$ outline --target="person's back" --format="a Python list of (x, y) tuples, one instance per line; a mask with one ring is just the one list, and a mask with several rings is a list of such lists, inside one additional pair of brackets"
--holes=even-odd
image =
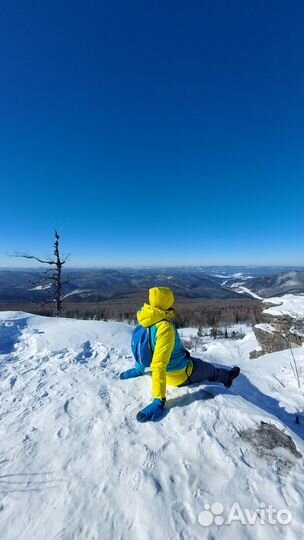
[(175, 312), (172, 308), (174, 301), (174, 296), (171, 290), (167, 288), (158, 288), (156, 287), (149, 290), (149, 304), (145, 304), (137, 314), (138, 321), (144, 328), (150, 328), (151, 342), (153, 353), (153, 357), (151, 365), (152, 377), (152, 388), (154, 398), (165, 399), (166, 395), (166, 383), (174, 386), (178, 386), (184, 383), (187, 379), (190, 365), (189, 356), (182, 343), (174, 324)]
[[(152, 384), (153, 402), (138, 413), (137, 419), (142, 422), (150, 419), (155, 420), (160, 417), (166, 400), (166, 385), (181, 386), (206, 380), (224, 383), (228, 388), (239, 373), (239, 368), (232, 368), (236, 371), (220, 368), (216, 368), (211, 364), (198, 359), (191, 358), (189, 353), (184, 347), (174, 324), (175, 312), (173, 308), (174, 300), (173, 292), (169, 288), (155, 287), (149, 290), (149, 304), (145, 304), (137, 314), (138, 323), (149, 332), (149, 340), (152, 351), (150, 367), (152, 374)], [(120, 379), (128, 379), (143, 375), (146, 364), (136, 361), (135, 367), (121, 374)]]

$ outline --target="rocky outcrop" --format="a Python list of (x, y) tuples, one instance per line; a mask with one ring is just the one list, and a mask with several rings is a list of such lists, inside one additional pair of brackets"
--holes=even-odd
[(286, 314), (279, 316), (272, 315), (264, 312), (262, 315), (262, 322), (254, 326), (253, 329), (259, 345), (259, 347), (250, 353), (250, 358), (256, 358), (262, 355), (286, 349), (290, 347), (300, 347), (304, 342), (304, 324), (303, 320), (298, 320), (291, 316)]

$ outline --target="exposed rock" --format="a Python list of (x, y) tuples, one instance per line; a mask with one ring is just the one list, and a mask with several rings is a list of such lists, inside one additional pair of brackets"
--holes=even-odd
[[(304, 342), (304, 321), (295, 319), (294, 317), (285, 314), (281, 316), (277, 316), (264, 312), (261, 317), (262, 324), (258, 324), (253, 327), (254, 332), (260, 347), (250, 353), (250, 358), (257, 358), (262, 355), (286, 349), (290, 347), (301, 347)], [(270, 304), (266, 304), (266, 308), (274, 305), (269, 303)]]
[(292, 438), (273, 424), (267, 423), (262, 421), (259, 428), (248, 429), (241, 432), (240, 437), (244, 440), (252, 445), (259, 457), (264, 459), (270, 463), (275, 465), (279, 473), (286, 474), (291, 469), (295, 462), (295, 458), (298, 459), (302, 458), (302, 454), (298, 450)]

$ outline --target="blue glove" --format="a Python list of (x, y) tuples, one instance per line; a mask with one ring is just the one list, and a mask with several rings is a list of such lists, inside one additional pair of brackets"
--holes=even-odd
[(143, 366), (136, 362), (135, 365), (135, 367), (128, 370), (120, 374), (120, 379), (124, 379), (123, 380), (132, 378), (137, 377), (143, 375), (145, 369), (144, 366)]
[(138, 413), (136, 417), (139, 422), (145, 422), (149, 420), (156, 421), (162, 416), (164, 405), (165, 407), (165, 399), (160, 400), (160, 399), (155, 398), (151, 404), (150, 404), (140, 411)]

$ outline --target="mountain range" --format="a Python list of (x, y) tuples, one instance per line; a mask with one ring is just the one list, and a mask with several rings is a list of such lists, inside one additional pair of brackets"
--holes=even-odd
[[(215, 266), (211, 267), (140, 268), (67, 269), (64, 274), (63, 297), (71, 302), (93, 302), (114, 299), (129, 299), (137, 295), (146, 293), (147, 289), (154, 286), (168, 286), (172, 288), (179, 299), (224, 299), (261, 297), (266, 298), (273, 296), (278, 296), (288, 293), (304, 293), (304, 268), (274, 267), (239, 267)], [(0, 302), (4, 303), (29, 302), (39, 302), (45, 300), (49, 295), (51, 284), (46, 278), (43, 268), (34, 269), (0, 269)], [(41, 283), (43, 277), (45, 281)]]

